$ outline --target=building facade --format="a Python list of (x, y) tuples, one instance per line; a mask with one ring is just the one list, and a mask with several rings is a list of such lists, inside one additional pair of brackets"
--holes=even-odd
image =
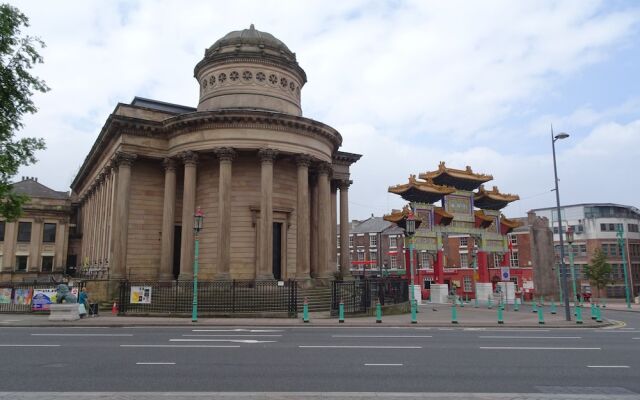
[[(189, 280), (193, 278), (194, 244), (194, 213), (199, 207), (205, 216), (200, 236), (200, 279), (277, 279), (322, 280), (331, 278), (336, 266), (336, 244), (330, 239), (337, 234), (336, 218), (348, 226), (348, 190), (350, 183), (349, 166), (361, 156), (339, 151), (342, 141), (340, 133), (326, 124), (302, 116), (301, 91), (307, 79), (295, 56), (280, 39), (252, 27), (230, 33), (206, 49), (204, 57), (195, 67), (194, 75), (199, 84), (199, 102), (196, 108), (137, 98), (130, 104), (118, 104), (108, 119), (72, 184), (72, 198), (77, 205), (78, 230), (81, 236), (74, 244), (82, 264), (105, 269), (110, 279), (132, 279)], [(348, 231), (344, 231), (344, 245), (348, 247)]]
[[(640, 287), (640, 210), (634, 207), (609, 203), (586, 203), (561, 206), (561, 221), (563, 228), (566, 264), (569, 265), (569, 251), (573, 252), (574, 268), (578, 291), (585, 290), (589, 282), (583, 277), (584, 266), (589, 264), (596, 249), (600, 249), (607, 256), (607, 262), (613, 267), (611, 276), (613, 283), (607, 286), (606, 292), (600, 294), (609, 297), (625, 297), (625, 273), (623, 265), (622, 251), (624, 250), (627, 272), (627, 281), (633, 297), (639, 294)], [(547, 218), (549, 226), (553, 231), (556, 250), (556, 263), (558, 263), (560, 251), (557, 208), (552, 207), (531, 210), (537, 214)], [(570, 245), (566, 240), (566, 232), (567, 228), (573, 229), (574, 240)], [(622, 233), (623, 249), (619, 245), (617, 233), (621, 229)]]

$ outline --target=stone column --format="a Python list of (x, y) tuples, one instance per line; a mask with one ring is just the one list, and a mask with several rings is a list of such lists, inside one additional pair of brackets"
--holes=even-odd
[(67, 229), (68, 224), (66, 220), (61, 219), (57, 221), (56, 228), (55, 255), (54, 260), (53, 271), (63, 271), (66, 264), (66, 250), (68, 247), (66, 247), (68, 234)]
[(96, 232), (97, 205), (97, 187), (94, 181), (91, 189), (90, 202), (90, 214), (89, 218), (90, 222), (90, 234), (89, 243), (90, 247), (89, 256), (89, 264), (92, 265), (95, 263), (96, 238), (95, 232)]
[(318, 262), (318, 226), (319, 208), (318, 193), (319, 195), (318, 186), (318, 178), (317, 173), (311, 178), (310, 203), (310, 277), (315, 278), (319, 277)]
[(96, 219), (96, 237), (95, 239), (97, 244), (96, 249), (95, 255), (95, 259), (94, 263), (101, 264), (103, 260), (102, 252), (104, 247), (103, 240), (103, 234), (105, 210), (103, 204), (104, 195), (105, 173), (101, 172), (97, 180), (97, 196)]
[(273, 249), (273, 206), (272, 202), (273, 192), (273, 165), (278, 152), (274, 149), (264, 148), (257, 152), (261, 162), (261, 188), (259, 250), (260, 260), (257, 275), (257, 279), (273, 279), (272, 265)]
[(217, 235), (218, 247), (217, 268), (216, 279), (223, 280), (230, 280), (231, 244), (231, 203), (232, 181), (232, 161), (236, 154), (232, 148), (217, 148), (215, 153), (219, 160), (219, 175), (218, 198), (218, 230)]
[(159, 273), (159, 280), (174, 280), (172, 268), (174, 252), (174, 233), (175, 211), (176, 189), (176, 164), (174, 160), (170, 158), (165, 158), (162, 163), (165, 171), (163, 207), (163, 217), (161, 239), (161, 259)]
[(341, 270), (343, 277), (351, 277), (350, 264), (349, 232), (348, 196), (348, 189), (352, 181), (348, 180), (343, 180), (339, 182), (340, 196), (340, 246), (341, 250), (340, 257)]
[(86, 192), (84, 196), (80, 200), (80, 212), (79, 210), (80, 218), (80, 226), (82, 237), (81, 247), (80, 252), (80, 259), (77, 261), (80, 267), (84, 265), (84, 260), (87, 254), (88, 241), (87, 240), (87, 217), (86, 213), (87, 209), (87, 197)]
[(337, 194), (338, 182), (332, 180), (330, 184), (330, 193), (331, 205), (330, 216), (330, 227), (331, 235), (330, 239), (329, 262), (329, 274), (333, 276), (333, 273), (337, 271)]
[(196, 168), (197, 160), (197, 153), (190, 151), (186, 151), (180, 155), (184, 163), (184, 179), (182, 221), (180, 271), (179, 280), (189, 280), (193, 279), (194, 243), (194, 214), (196, 210), (196, 180), (197, 172)]
[(32, 222), (31, 240), (30, 239), (29, 263), (27, 266), (27, 271), (31, 271), (35, 272), (41, 270), (41, 247), (43, 236), (43, 221), (44, 221), (42, 217), (35, 217), (33, 223)]
[(118, 164), (118, 179), (116, 201), (117, 206), (116, 211), (115, 223), (113, 230), (112, 240), (113, 256), (110, 267), (111, 268), (110, 275), (110, 279), (122, 279), (126, 277), (126, 264), (127, 258), (128, 236), (129, 211), (131, 180), (131, 167), (137, 155), (121, 152), (116, 153), (116, 161)]
[(318, 201), (319, 205), (318, 222), (318, 277), (322, 279), (331, 279), (329, 266), (330, 258), (330, 244), (333, 242), (330, 240), (331, 230), (330, 224), (331, 212), (330, 177), (331, 168), (329, 163), (321, 163), (318, 167)]
[(117, 207), (118, 209), (117, 201), (118, 199), (117, 192), (119, 176), (119, 169), (118, 164), (115, 159), (111, 161), (112, 171), (112, 180), (113, 184), (111, 190), (111, 212), (109, 226), (109, 248), (108, 255), (109, 259), (108, 261), (109, 265), (110, 273), (113, 268), (113, 262), (115, 258), (114, 251), (115, 241), (117, 240), (117, 236), (115, 236), (117, 221)]
[(3, 259), (2, 268), (0, 268), (0, 271), (15, 271), (15, 253), (17, 233), (17, 228), (18, 222), (11, 222), (5, 221), (5, 234), (3, 254)]
[(296, 240), (296, 279), (306, 280), (310, 279), (310, 224), (309, 201), (309, 166), (312, 160), (310, 156), (306, 155), (300, 155), (296, 157), (297, 171), (297, 195), (296, 226), (297, 237)]

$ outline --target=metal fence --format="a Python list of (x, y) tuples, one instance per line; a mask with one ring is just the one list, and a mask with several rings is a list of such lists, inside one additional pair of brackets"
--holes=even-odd
[(345, 313), (358, 314), (372, 314), (375, 310), (375, 305), (378, 300), (381, 305), (401, 304), (409, 301), (409, 292), (408, 283), (405, 279), (391, 278), (375, 278), (371, 279), (364, 279), (349, 281), (332, 281), (332, 294), (331, 315), (334, 316), (338, 315), (340, 301), (343, 302)]
[[(0, 312), (5, 313), (27, 313), (33, 311), (32, 300), (35, 293), (38, 289), (55, 289), (57, 285), (51, 282), (0, 282)], [(80, 291), (84, 285), (84, 282), (80, 281), (76, 281), (71, 289), (77, 288)]]
[[(281, 313), (293, 317), (297, 317), (297, 283), (292, 280), (282, 282), (272, 281), (235, 280), (231, 281), (198, 281), (198, 314), (202, 316), (249, 314), (250, 313)], [(183, 315), (192, 313), (193, 297), (193, 281), (169, 281), (165, 282), (151, 281), (121, 281), (120, 286), (120, 314), (134, 315), (139, 314), (170, 314)]]

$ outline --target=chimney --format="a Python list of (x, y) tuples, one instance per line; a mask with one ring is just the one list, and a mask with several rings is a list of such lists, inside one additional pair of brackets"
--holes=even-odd
[(37, 181), (38, 183), (38, 178), (37, 177), (34, 178), (36, 183)]

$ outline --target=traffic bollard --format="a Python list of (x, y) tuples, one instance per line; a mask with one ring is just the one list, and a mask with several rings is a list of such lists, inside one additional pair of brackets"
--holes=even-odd
[(309, 298), (305, 297), (303, 307), (303, 323), (309, 323), (309, 318), (308, 303), (308, 299)]
[(544, 320), (543, 308), (541, 304), (538, 308), (538, 322), (539, 324), (543, 324), (545, 323)]
[(576, 307), (576, 323), (579, 324), (583, 324), (582, 315), (582, 308), (580, 307)]
[(555, 302), (552, 300), (550, 308), (550, 313), (552, 314), (556, 314), (557, 312)]
[(602, 321), (601, 311), (600, 306), (597, 306), (596, 309), (596, 322), (601, 323)]
[(533, 313), (537, 313), (538, 311), (538, 307), (536, 302), (534, 300), (532, 303), (532, 311)]
[(503, 310), (502, 307), (498, 307), (497, 313), (498, 317), (498, 324), (504, 324), (503, 314)]
[(464, 301), (462, 297), (463, 296), (460, 296), (459, 301), (460, 307), (463, 308), (464, 306)]
[(474, 308), (478, 308), (479, 306), (479, 305), (477, 297), (475, 297), (474, 300)]
[(417, 322), (417, 301), (415, 300), (413, 301), (411, 301), (411, 324), (416, 324)]
[(489, 296), (487, 300), (487, 305), (488, 309), (492, 309), (493, 305), (492, 304), (492, 298)]
[(344, 304), (342, 300), (341, 300), (339, 304), (339, 323), (344, 323)]
[(603, 299), (602, 300), (602, 308), (606, 308), (606, 298), (605, 298)]
[(376, 323), (382, 323), (382, 310), (380, 302), (377, 302), (376, 305)]
[(514, 301), (514, 311), (519, 311), (519, 300), (517, 297)]
[(595, 303), (591, 303), (590, 311), (591, 319), (594, 320), (596, 319)]
[(454, 302), (451, 308), (451, 323), (454, 324), (458, 324), (457, 317), (457, 308), (455, 302)]

